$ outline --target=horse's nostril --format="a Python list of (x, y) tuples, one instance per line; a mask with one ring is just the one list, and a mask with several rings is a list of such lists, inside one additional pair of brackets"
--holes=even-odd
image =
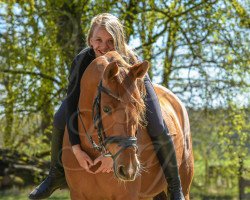
[(125, 170), (125, 166), (121, 165), (120, 165), (118, 169), (119, 174), (124, 177), (126, 176)]

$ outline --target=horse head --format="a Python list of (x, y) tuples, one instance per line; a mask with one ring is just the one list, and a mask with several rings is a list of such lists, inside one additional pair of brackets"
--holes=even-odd
[(124, 62), (119, 62), (122, 60), (116, 60), (108, 64), (104, 71), (102, 78), (98, 87), (98, 93), (94, 105), (95, 109), (94, 124), (98, 127), (98, 131), (103, 139), (103, 145), (106, 151), (114, 159), (114, 171), (116, 176), (123, 181), (133, 181), (139, 173), (140, 165), (137, 155), (137, 140), (136, 135), (139, 127), (144, 124), (145, 114), (145, 105), (142, 97), (145, 96), (145, 90), (143, 82), (143, 78), (148, 70), (149, 66), (147, 61), (131, 66), (124, 67)]

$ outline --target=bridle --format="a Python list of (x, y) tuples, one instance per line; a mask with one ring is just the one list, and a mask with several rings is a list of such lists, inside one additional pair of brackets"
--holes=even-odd
[[(92, 147), (102, 153), (103, 156), (110, 157), (115, 161), (115, 160), (120, 153), (126, 149), (130, 147), (134, 147), (138, 150), (137, 142), (137, 138), (135, 137), (112, 136), (106, 136), (103, 126), (101, 114), (101, 94), (102, 92), (117, 100), (121, 102), (123, 102), (123, 100), (115, 95), (108, 89), (107, 88), (102, 86), (102, 82), (101, 80), (98, 86), (98, 93), (94, 100), (93, 107), (92, 105), (93, 121), (94, 125), (97, 130), (98, 136), (98, 144), (96, 144), (92, 137), (87, 131), (81, 117), (79, 107), (78, 110), (78, 115), (80, 118), (81, 123), (84, 129), (86, 135), (89, 141), (92, 145)], [(113, 144), (111, 143), (116, 143), (117, 145), (121, 147), (121, 148), (118, 152), (113, 155), (106, 148), (107, 144)]]

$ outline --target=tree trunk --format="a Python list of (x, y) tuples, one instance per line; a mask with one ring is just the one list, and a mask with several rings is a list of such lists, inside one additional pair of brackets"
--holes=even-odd
[(6, 104), (4, 108), (5, 116), (6, 121), (5, 122), (4, 137), (4, 146), (11, 146), (12, 142), (12, 130), (14, 119), (13, 113), (14, 109), (14, 97), (12, 89), (11, 81), (9, 76), (8, 75), (5, 79), (5, 88), (7, 92)]

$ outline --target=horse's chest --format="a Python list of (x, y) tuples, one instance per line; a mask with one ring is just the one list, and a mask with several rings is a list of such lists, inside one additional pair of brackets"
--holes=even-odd
[(123, 182), (118, 180), (113, 173), (101, 173), (99, 174), (94, 175), (91, 177), (87, 177), (84, 182), (82, 186), (83, 192), (86, 195), (87, 199), (105, 200), (122, 199), (133, 199), (138, 190), (140, 186), (139, 183), (139, 179), (138, 181), (128, 182)]

